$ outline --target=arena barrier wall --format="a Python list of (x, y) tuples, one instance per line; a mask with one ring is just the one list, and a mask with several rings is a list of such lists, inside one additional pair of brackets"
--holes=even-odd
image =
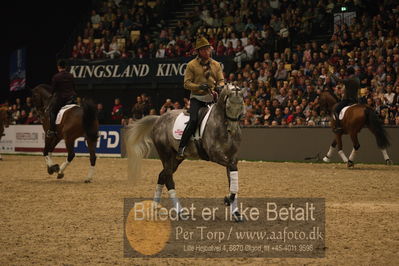
[[(0, 153), (7, 154), (13, 154), (17, 153), (28, 154), (41, 154), (44, 147), (44, 140), (45, 134), (41, 125), (12, 125), (4, 130), (5, 136), (3, 136), (0, 142)], [(102, 156), (120, 157), (121, 151), (121, 137), (120, 133), (121, 125), (101, 125), (100, 128), (96, 151), (97, 155)], [(76, 139), (74, 146), (76, 155), (88, 155), (87, 145), (83, 137)], [(62, 140), (56, 147), (53, 154), (60, 154), (58, 155), (66, 154), (65, 142)]]
[[(330, 128), (309, 127), (289, 128), (283, 128), (247, 127), (242, 129), (242, 142), (238, 156), (240, 160), (251, 160), (274, 161), (284, 162), (285, 161), (310, 161), (315, 162), (322, 159), (327, 152), (334, 136)], [(356, 162), (369, 163), (384, 163), (383, 157), (377, 146), (374, 136), (365, 128), (359, 134), (360, 149), (356, 158)], [(390, 137), (391, 145), (387, 150), (394, 163), (399, 163), (399, 127), (388, 127), (386, 129)], [(343, 139), (344, 150), (348, 157), (352, 149), (352, 144), (349, 136), (345, 135)], [(342, 162), (337, 153), (332, 157), (332, 162)], [(122, 140), (122, 157), (126, 157), (126, 150)], [(157, 158), (156, 151), (153, 149), (150, 154), (150, 158)], [(124, 130), (123, 128), (120, 135), (124, 136)]]

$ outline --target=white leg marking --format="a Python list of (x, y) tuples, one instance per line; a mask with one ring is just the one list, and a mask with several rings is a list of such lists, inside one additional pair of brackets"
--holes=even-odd
[(236, 193), (234, 201), (232, 202), (230, 206), (230, 210), (232, 214), (236, 211), (238, 211), (238, 197)]
[(162, 192), (162, 190), (164, 185), (157, 184), (156, 189), (154, 195), (154, 202), (159, 203), (160, 203)]
[(91, 181), (93, 176), (95, 172), (95, 168), (94, 166), (90, 166), (88, 173), (88, 175), (86, 181)]
[(70, 161), (69, 163), (67, 159), (65, 162), (63, 162), (60, 168), (59, 174), (62, 174), (63, 172), (67, 167), (70, 163)]
[(387, 153), (386, 149), (382, 149), (381, 151), (383, 155), (385, 161), (390, 159)]
[(348, 161), (348, 160), (344, 152), (342, 151), (344, 150), (339, 150), (338, 153), (343, 161), (343, 162), (347, 163)]
[(234, 194), (238, 193), (238, 171), (232, 171), (228, 174), (230, 174), (230, 193)]
[(350, 155), (349, 160), (353, 162), (355, 159), (357, 152), (355, 149), (353, 149)]
[(182, 208), (178, 198), (176, 197), (176, 193), (175, 189), (172, 189), (168, 191), (170, 199), (171, 199), (173, 204), (173, 208), (175, 208), (178, 214), (179, 213), (180, 213)]
[(327, 154), (323, 159), (324, 162), (329, 162), (332, 160), (330, 160), (332, 156), (335, 151), (335, 147), (331, 146), (330, 145), (329, 150)]
[(45, 161), (48, 167), (51, 167), (53, 164), (53, 162), (51, 158), (51, 153), (48, 154), (50, 155), (45, 156)]

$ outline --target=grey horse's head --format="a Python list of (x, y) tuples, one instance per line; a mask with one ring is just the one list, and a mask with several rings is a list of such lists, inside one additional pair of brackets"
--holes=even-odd
[(244, 113), (244, 105), (243, 98), (244, 90), (237, 86), (238, 85), (231, 84), (227, 84), (222, 91), (219, 99), (225, 104), (225, 110), (226, 116), (229, 121), (239, 121)]
[(227, 84), (222, 91), (219, 98), (218, 103), (221, 109), (224, 109), (225, 117), (227, 124), (227, 131), (231, 134), (236, 136), (240, 136), (240, 131), (239, 122), (241, 118), (244, 114), (244, 100), (243, 102), (244, 94), (244, 90), (236, 85), (232, 84)]

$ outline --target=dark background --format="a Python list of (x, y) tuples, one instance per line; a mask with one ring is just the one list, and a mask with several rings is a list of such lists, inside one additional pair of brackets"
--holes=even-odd
[[(2, 16), (0, 16), (0, 23), (3, 27), (0, 54), (0, 104), (8, 100), (13, 103), (16, 97), (23, 98), (30, 95), (30, 89), (41, 83), (51, 83), (51, 78), (56, 72), (56, 66), (57, 56), (64, 57), (70, 53), (68, 49), (71, 43), (75, 41), (77, 35), (82, 34), (82, 26), (90, 19), (92, 7), (98, 4), (96, 0), (80, 1), (79, 0), (48, 2), (40, 1), (12, 1), (2, 8)], [(182, 84), (141, 84), (136, 82), (123, 86), (100, 84), (94, 88), (87, 85), (77, 85), (77, 92), (79, 96), (92, 98), (97, 102), (102, 102), (107, 112), (113, 109), (114, 97), (120, 97), (127, 113), (137, 96), (144, 92), (151, 97), (153, 105), (158, 109), (167, 97), (182, 102), (183, 97), (187, 97), (189, 93), (182, 88)], [(23, 47), (27, 49), (26, 75), (27, 89), (16, 92), (9, 92), (9, 65), (11, 52)]]
[(78, 25), (84, 20), (88, 20), (91, 7), (91, 1), (80, 1), (72, 0), (68, 1), (9, 1), (1, 7), (0, 25), (3, 30), (1, 33), (2, 36), (0, 54), (0, 104), (7, 99), (29, 95), (29, 89), (24, 91), (9, 93), (9, 58), (12, 52), (19, 48), (26, 47), (27, 51), (27, 87), (31, 88), (41, 83), (50, 83), (52, 75), (56, 72), (56, 62), (57, 54), (62, 51), (65, 46), (71, 39), (74, 31), (78, 30)]

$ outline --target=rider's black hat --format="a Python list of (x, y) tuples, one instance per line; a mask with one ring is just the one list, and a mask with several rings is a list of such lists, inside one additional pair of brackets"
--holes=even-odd
[(67, 67), (66, 66), (66, 61), (63, 59), (59, 59), (57, 62), (57, 66), (63, 68)]

